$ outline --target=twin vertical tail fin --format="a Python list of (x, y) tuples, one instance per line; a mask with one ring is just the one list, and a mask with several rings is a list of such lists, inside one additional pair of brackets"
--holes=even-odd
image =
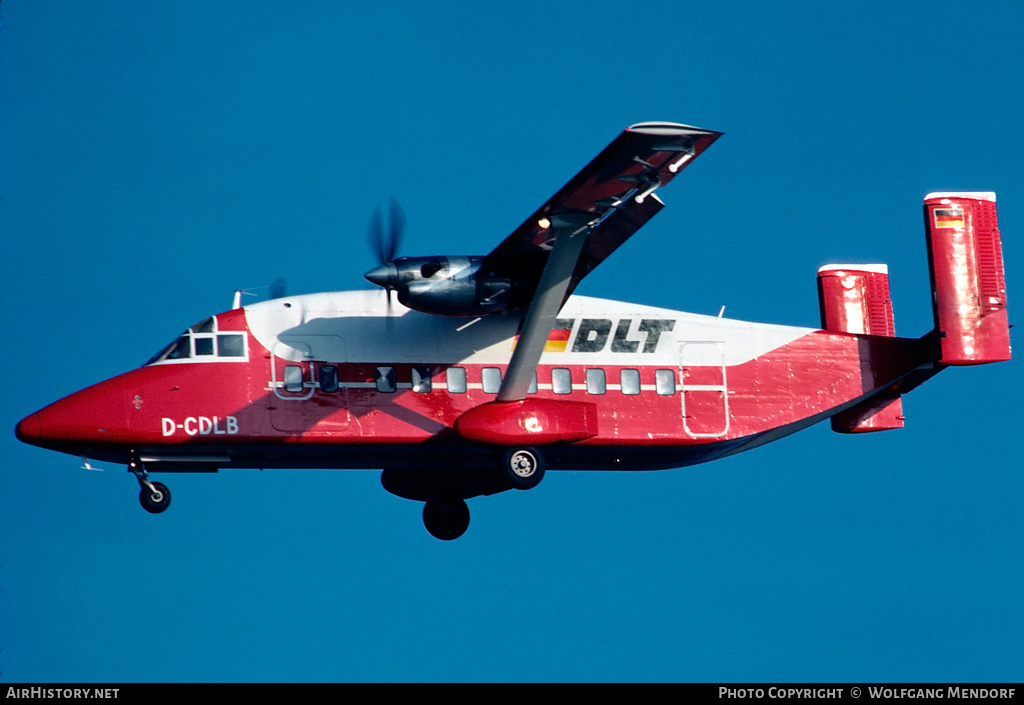
[[(931, 360), (944, 365), (969, 365), (1009, 360), (1011, 356), (1002, 252), (994, 193), (982, 192), (931, 193), (925, 198), (924, 207), (935, 330), (921, 341), (936, 341)], [(870, 336), (895, 337), (887, 268), (883, 265), (827, 265), (818, 271), (819, 302), (823, 327), (826, 331)], [(831, 417), (832, 429), (842, 433), (859, 433), (899, 428), (904, 425), (900, 395), (906, 386), (893, 386)]]
[(932, 193), (925, 197), (924, 208), (935, 324), (941, 349), (938, 361), (950, 365), (980, 364), (1011, 359), (1003, 261), (994, 192), (969, 192), (965, 193)]
[(819, 302), (822, 328), (833, 331), (894, 337), (895, 329), (887, 266), (883, 264), (853, 265), (832, 264), (821, 267), (818, 272)]
[[(891, 337), (896, 336), (887, 269), (885, 264), (852, 265), (832, 264), (818, 270), (818, 290), (822, 329), (834, 332)], [(841, 433), (861, 433), (902, 428), (904, 424), (902, 405), (899, 393), (896, 389), (884, 391), (865, 401), (832, 417), (831, 424), (834, 431)]]

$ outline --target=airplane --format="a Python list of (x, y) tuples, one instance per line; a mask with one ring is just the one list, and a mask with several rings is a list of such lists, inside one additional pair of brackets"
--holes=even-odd
[(536, 487), (548, 470), (636, 471), (675, 468), (707, 462), (761, 446), (828, 419), (836, 433), (866, 433), (903, 427), (902, 396), (947, 367), (1011, 359), (1001, 245), (994, 192), (942, 192), (925, 196), (924, 213), (935, 328), (917, 339), (896, 337), (886, 265), (837, 264), (824, 266), (816, 273), (821, 329), (756, 323), (576, 295), (578, 283), (664, 207), (660, 191), (723, 134), (676, 123), (644, 122), (632, 125), (486, 256), (395, 257), (405, 217), (393, 203), (388, 227), (378, 209), (368, 231), (381, 263), (364, 276), (380, 289), (289, 295), (242, 306), (237, 291), (233, 307), (191, 326), (141, 367), (74, 393), (20, 420), (15, 435), (27, 443), (92, 460), (126, 465), (140, 485), (140, 505), (154, 515), (169, 508), (171, 493), (149, 473), (214, 472), (223, 468), (380, 468), (383, 488), (397, 496), (424, 503), (423, 523), (431, 535), (446, 542), (464, 534), (470, 522), (467, 498)]

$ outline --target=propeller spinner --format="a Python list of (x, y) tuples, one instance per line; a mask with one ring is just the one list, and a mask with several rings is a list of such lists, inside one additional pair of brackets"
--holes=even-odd
[(375, 209), (368, 228), (367, 238), (381, 265), (368, 271), (364, 276), (370, 282), (386, 289), (390, 297), (391, 291), (400, 284), (400, 277), (394, 262), (401, 240), (406, 220), (403, 210), (393, 198), (390, 203), (388, 228), (385, 228), (383, 215), (379, 206)]

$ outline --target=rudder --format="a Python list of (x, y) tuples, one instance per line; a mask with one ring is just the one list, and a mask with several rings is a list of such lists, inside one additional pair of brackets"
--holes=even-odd
[(929, 193), (923, 200), (935, 323), (941, 347), (939, 362), (951, 365), (981, 364), (1011, 359), (1003, 260), (994, 193), (988, 192)]

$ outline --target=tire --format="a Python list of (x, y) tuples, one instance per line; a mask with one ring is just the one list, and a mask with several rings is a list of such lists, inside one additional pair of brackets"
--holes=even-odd
[(157, 482), (152, 482), (153, 489), (160, 495), (156, 497), (154, 493), (149, 487), (143, 486), (140, 491), (140, 503), (145, 510), (153, 514), (158, 514), (163, 512), (170, 506), (171, 496), (169, 490), (163, 483)]
[(468, 528), (470, 521), (470, 511), (464, 500), (456, 499), (442, 502), (434, 500), (426, 502), (423, 511), (423, 518), (424, 526), (431, 535), (442, 541), (450, 541), (458, 538), (463, 535)]
[(545, 467), (542, 454), (534, 448), (514, 448), (506, 451), (503, 456), (502, 469), (504, 476), (511, 484), (513, 488), (520, 490), (527, 490), (537, 486), (543, 478), (545, 473)]

